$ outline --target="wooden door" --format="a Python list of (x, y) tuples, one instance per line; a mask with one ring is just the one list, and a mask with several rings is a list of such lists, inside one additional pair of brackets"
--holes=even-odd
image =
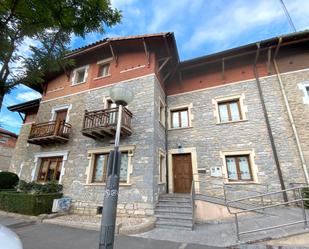
[(173, 181), (174, 193), (190, 193), (193, 176), (192, 173), (192, 167), (191, 154), (175, 154), (172, 156), (173, 170)]
[(67, 113), (67, 109), (62, 110), (56, 111), (56, 118), (55, 120), (59, 122), (67, 120), (66, 119)]

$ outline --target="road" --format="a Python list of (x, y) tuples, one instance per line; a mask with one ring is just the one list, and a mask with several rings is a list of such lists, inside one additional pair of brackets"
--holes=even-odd
[[(33, 221), (11, 218), (0, 216), (0, 224), (7, 226), (18, 234), (21, 239), (25, 249), (98, 249), (99, 232), (95, 231), (65, 227), (49, 224), (41, 223), (37, 223)], [(218, 249), (218, 247), (209, 247), (202, 245), (190, 244), (156, 240), (120, 235), (116, 236), (115, 245), (115, 249), (183, 249)]]

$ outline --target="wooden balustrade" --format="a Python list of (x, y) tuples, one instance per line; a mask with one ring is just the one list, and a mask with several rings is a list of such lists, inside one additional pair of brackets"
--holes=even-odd
[(63, 143), (68, 141), (71, 129), (71, 125), (70, 124), (65, 122), (66, 121), (49, 121), (51, 122), (40, 123), (34, 124), (32, 125), (28, 139), (28, 143), (36, 144), (40, 145), (44, 145), (56, 143)]
[[(107, 136), (113, 137), (115, 136), (118, 118), (118, 107), (114, 108), (92, 111), (87, 111), (86, 109), (83, 123), (83, 127), (82, 131), (83, 135), (96, 139), (97, 138), (103, 138)], [(132, 114), (127, 108), (123, 108), (121, 132), (122, 135), (132, 135), (131, 124)]]

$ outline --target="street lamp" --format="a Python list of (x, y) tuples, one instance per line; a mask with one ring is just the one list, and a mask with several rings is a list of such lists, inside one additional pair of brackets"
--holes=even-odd
[(116, 222), (117, 208), (118, 197), (119, 183), (121, 160), (121, 153), (119, 150), (119, 143), (121, 130), (121, 126), (123, 107), (130, 103), (133, 99), (134, 96), (132, 90), (128, 86), (120, 85), (112, 87), (110, 91), (110, 96), (113, 101), (118, 107), (118, 111), (117, 126), (116, 130), (114, 150), (110, 152), (108, 160), (106, 185), (104, 195), (103, 207), (101, 223), (101, 229), (100, 238), (99, 249), (113, 249), (114, 243), (115, 226)]

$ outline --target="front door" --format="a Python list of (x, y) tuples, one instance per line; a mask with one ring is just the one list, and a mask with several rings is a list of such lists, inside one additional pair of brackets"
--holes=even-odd
[(188, 154), (173, 154), (172, 158), (173, 160), (173, 185), (174, 193), (190, 193), (191, 189), (192, 179), (192, 166), (191, 155), (190, 153)]

